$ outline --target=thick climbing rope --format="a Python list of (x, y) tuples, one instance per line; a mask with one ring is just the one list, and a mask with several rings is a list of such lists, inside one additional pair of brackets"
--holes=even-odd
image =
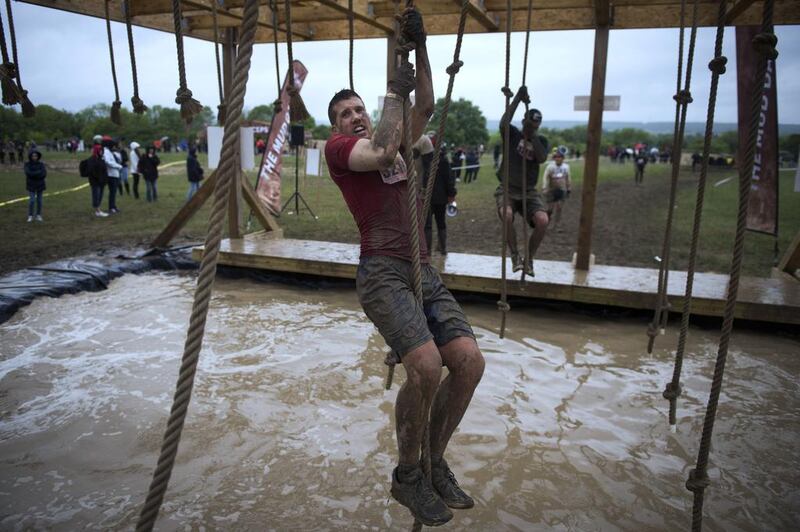
[(666, 224), (659, 271), (658, 291), (656, 301), (653, 320), (648, 327), (647, 334), (649, 339), (647, 349), (648, 353), (652, 353), (655, 338), (659, 332), (664, 330), (670, 309), (668, 298), (668, 283), (673, 223), (682, 150), (688, 106), (692, 101), (690, 88), (697, 29), (698, 0), (694, 1), (692, 24), (686, 68), (684, 88), (681, 88), (685, 6), (686, 0), (681, 1), (681, 26), (679, 40), (678, 79), (676, 93), (673, 98), (676, 102), (676, 110), (672, 152), (672, 167), (671, 182)]
[(242, 119), (242, 110), (258, 19), (259, 0), (246, 0), (242, 16), (241, 37), (229, 99), (230, 106), (224, 130), (223, 142), (214, 193), (214, 201), (198, 276), (198, 281), (179, 375), (173, 402), (157, 466), (136, 528), (139, 532), (153, 529), (170, 478), (190, 400), (214, 281), (229, 197), (229, 188), (236, 172), (236, 154), (239, 144), (239, 130)]
[[(35, 107), (27, 97), (27, 93), (22, 84), (17, 48), (15, 29), (12, 6), (10, 0), (5, 0), (8, 18), (9, 34), (11, 45), (13, 62), (8, 62), (7, 49), (3, 54), (4, 69), (7, 77), (16, 80), (16, 85), (11, 81), (11, 99), (20, 104), (24, 117), (32, 117), (35, 113)], [(2, 29), (2, 25), (0, 25), (0, 32), (3, 36), (3, 47), (5, 50), (5, 38)], [(6, 88), (5, 83), (3, 88), (4, 92)]]
[(745, 147), (745, 156), (739, 169), (739, 199), (736, 232), (720, 341), (704, 422), (696, 466), (690, 473), (685, 487), (693, 493), (692, 531), (699, 532), (702, 528), (702, 521), (704, 490), (711, 484), (707, 472), (708, 459), (716, 413), (732, 329), (744, 250), (747, 211), (762, 100), (762, 91), (766, 77), (768, 61), (777, 59), (777, 38), (774, 34), (772, 21), (773, 17), (774, 0), (764, 0), (761, 32), (755, 37), (752, 44), (758, 55), (756, 74), (754, 80), (748, 138)]
[(194, 117), (202, 111), (202, 105), (192, 97), (192, 92), (187, 86), (184, 55), (181, 0), (172, 0), (174, 29), (176, 40), (177, 58), (179, 74), (179, 88), (176, 92), (175, 102), (179, 104), (182, 118), (187, 125), (191, 123)]
[(272, 18), (275, 61), (275, 66), (277, 90), (277, 95), (275, 100), (273, 103), (273, 114), (276, 114), (280, 112), (282, 108), (281, 91), (281, 80), (279, 62), (279, 52), (277, 32), (278, 32), (278, 7), (277, 0), (270, 0), (270, 6)]
[(109, 10), (109, 4), (110, 0), (104, 0), (104, 9), (109, 53), (110, 57), (111, 71), (113, 82), (115, 95), (115, 99), (112, 104), (110, 112), (110, 117), (112, 122), (118, 125), (121, 125), (121, 103), (120, 99), (116, 72), (112, 37)]
[(218, 0), (211, 0), (212, 8), (212, 14), (213, 28), (215, 60), (219, 98), (218, 112), (217, 119), (219, 124), (224, 124), (226, 119), (226, 109), (223, 86), (222, 73), (219, 49), (219, 38), (218, 23), (217, 4)]
[[(522, 225), (523, 233), (523, 255), (524, 261), (520, 279), (524, 281), (526, 273), (526, 267), (528, 263), (530, 251), (529, 246), (528, 236), (527, 189), (528, 174), (527, 170), (527, 156), (522, 156), (522, 217), (523, 221)], [(528, 0), (528, 6), (525, 41), (522, 81), (521, 85), (526, 86), (526, 81), (531, 23), (532, 7), (532, 0)], [(523, 116), (526, 121), (529, 109), (530, 94), (524, 103), (525, 112)]]
[(5, 36), (5, 30), (2, 21), (2, 13), (0, 10), (0, 52), (2, 55), (2, 79), (0, 79), (2, 86), (2, 102), (6, 105), (14, 105), (18, 103), (18, 88), (15, 83), (16, 73), (16, 65), (10, 59), (8, 51), (8, 47)]
[(295, 123), (307, 120), (310, 115), (307, 110), (297, 88), (294, 85), (293, 60), (292, 37), (292, 32), (291, 25), (292, 21), (290, 0), (285, 0), (286, 22), (287, 27), (286, 34), (286, 40), (289, 68), (289, 85), (287, 89), (290, 96), (290, 120)]
[(460, 59), (460, 54), (468, 11), (469, 0), (462, 0), (461, 10), (453, 61), (446, 70), (449, 76), (446, 93), (441, 111), (436, 137), (436, 143), (434, 147), (434, 156), (428, 173), (426, 186), (424, 194), (423, 211), (422, 219), (426, 221), (430, 208), (435, 181), (438, 174), (440, 149), (445, 136), (446, 124), (454, 85), (455, 77), (464, 63)]
[(502, 235), (501, 268), (501, 297), (497, 304), (501, 314), (500, 338), (504, 337), (507, 313), (510, 309), (507, 299), (507, 272), (506, 257), (508, 234), (508, 223), (505, 218), (509, 195), (508, 185), (509, 177), (509, 151), (511, 117), (509, 116), (512, 92), (509, 86), (510, 82), (510, 41), (512, 18), (512, 0), (507, 0), (506, 23), (505, 83), (501, 90), (505, 96), (505, 115), (507, 122), (503, 142), (504, 146), (503, 161), (504, 170), (503, 185)]
[(354, 56), (354, 21), (353, 0), (348, 0), (348, 17), (349, 39), (349, 78), (350, 90), (354, 92), (354, 78), (353, 74)]
[(145, 113), (148, 108), (141, 99), (139, 95), (138, 78), (135, 55), (135, 49), (133, 37), (130, 10), (130, 0), (123, 0), (124, 13), (129, 49), (132, 71), (133, 95), (131, 99), (133, 112), (140, 115)]
[(693, 285), (700, 229), (708, 169), (708, 162), (712, 137), (718, 86), (720, 76), (725, 73), (727, 60), (722, 54), (722, 48), (727, 0), (720, 0), (719, 5), (714, 56), (708, 66), (712, 73), (708, 105), (700, 176), (698, 181), (692, 234), (679, 338), (675, 358), (675, 364), (672, 379), (666, 386), (662, 396), (669, 401), (669, 424), (674, 427), (676, 423), (676, 402), (681, 393), (680, 379), (691, 312)]

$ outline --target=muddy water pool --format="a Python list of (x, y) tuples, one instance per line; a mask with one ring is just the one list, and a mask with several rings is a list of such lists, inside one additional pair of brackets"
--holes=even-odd
[[(156, 529), (168, 530), (408, 530), (412, 522), (406, 510), (389, 498), (389, 478), (396, 456), (392, 405), (404, 372), (399, 368), (392, 391), (383, 391), (385, 344), (361, 311), (352, 288), (324, 289), (218, 278), (194, 391), (176, 465)], [(671, 433), (661, 392), (671, 376), (677, 329), (658, 339), (654, 355), (646, 355), (645, 318), (622, 319), (532, 308), (511, 311), (505, 340), (498, 337), (499, 316), (492, 304), (464, 303), (487, 361), (486, 372), (468, 412), (446, 454), (463, 487), (477, 499), (474, 510), (458, 511), (446, 530), (660, 530), (689, 528), (692, 498), (683, 485), (695, 461), (718, 339), (716, 330), (691, 329), (676, 431)], [(174, 390), (196, 278), (160, 273), (120, 277), (107, 291), (39, 299), (0, 326), (0, 530), (132, 530), (154, 468)], [(705, 530), (796, 530), (800, 524), (800, 343), (797, 337), (749, 330), (734, 333), (714, 436), (705, 506)]]

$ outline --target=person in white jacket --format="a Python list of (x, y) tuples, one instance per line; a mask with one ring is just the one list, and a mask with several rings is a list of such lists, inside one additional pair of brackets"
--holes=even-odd
[(130, 152), (129, 156), (130, 160), (129, 165), (130, 171), (133, 177), (133, 194), (135, 199), (139, 199), (138, 185), (141, 175), (138, 170), (138, 165), (141, 154), (139, 153), (140, 144), (134, 141), (129, 144)]
[(103, 151), (103, 159), (106, 166), (108, 179), (109, 191), (108, 213), (113, 214), (120, 212), (116, 205), (116, 195), (119, 187), (120, 177), (120, 170), (122, 169), (121, 158), (118, 152), (114, 151), (115, 143), (111, 137), (104, 136), (102, 141)]

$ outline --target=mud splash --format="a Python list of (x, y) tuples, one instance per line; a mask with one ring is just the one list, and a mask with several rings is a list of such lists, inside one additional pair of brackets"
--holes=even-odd
[[(388, 479), (396, 454), (391, 416), (396, 390), (382, 391), (384, 343), (360, 310), (354, 291), (301, 288), (218, 278), (192, 402), (177, 461), (158, 526), (159, 530), (208, 529), (231, 530), (405, 530), (411, 526), (409, 514), (388, 496)], [(676, 332), (658, 340), (656, 353), (645, 355), (645, 322), (582, 316), (547, 310), (516, 310), (510, 313), (506, 339), (498, 339), (498, 313), (489, 306), (466, 304), (466, 309), (487, 359), (486, 372), (469, 412), (450, 445), (447, 456), (463, 487), (476, 497), (476, 509), (457, 512), (449, 530), (589, 530), (689, 528), (692, 495), (682, 486), (695, 460), (716, 349), (717, 332), (694, 329), (690, 335), (677, 433), (669, 433), (661, 391), (671, 375)], [(103, 292), (37, 300), (0, 328), (0, 529), (132, 529), (151, 478), (174, 388), (194, 286), (194, 277), (168, 274), (122, 276)], [(800, 522), (800, 383), (799, 340), (738, 331), (733, 338), (714, 438), (704, 522), (707, 530), (797, 529)]]

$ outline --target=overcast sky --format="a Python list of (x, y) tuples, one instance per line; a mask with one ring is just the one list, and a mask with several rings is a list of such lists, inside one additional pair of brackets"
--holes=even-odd
[[(112, 103), (114, 96), (104, 20), (71, 14), (53, 9), (14, 2), (13, 8), (23, 83), (32, 101), (75, 112), (97, 102)], [(606, 94), (621, 96), (621, 111), (605, 113), (606, 121), (672, 121), (674, 117), (678, 29), (666, 30), (616, 30), (611, 32)], [(552, 31), (532, 33), (527, 83), (535, 106), (543, 111), (545, 126), (548, 119), (588, 120), (588, 112), (573, 111), (574, 95), (589, 95), (592, 69), (593, 31)], [(504, 83), (505, 33), (493, 34), (466, 34), (462, 49), (463, 67), (456, 78), (453, 98), (466, 98), (481, 108), (487, 119), (498, 119), (503, 113), (504, 98), (499, 89)], [(326, 120), (327, 104), (334, 91), (348, 85), (348, 46), (346, 41), (294, 42), (293, 53), (310, 70), (301, 94), (307, 107), (318, 122)], [(178, 86), (175, 37), (171, 34), (134, 27), (140, 95), (147, 105), (175, 106), (174, 97)], [(800, 26), (785, 26), (777, 28), (779, 56), (777, 67), (779, 122), (800, 124)], [(386, 40), (356, 40), (355, 51), (355, 90), (361, 94), (370, 110), (385, 91)], [(215, 109), (219, 103), (213, 47), (208, 42), (185, 38), (187, 80), (196, 100)], [(244, 107), (249, 108), (274, 101), (276, 94), (274, 50), (271, 44), (256, 45)], [(688, 121), (704, 121), (710, 81), (707, 63), (713, 56), (714, 28), (699, 29), (692, 86), (694, 102), (689, 108)], [(733, 28), (727, 28), (723, 47), (730, 65), (720, 84), (716, 119), (721, 122), (736, 122), (735, 37)], [(436, 97), (444, 97), (447, 85), (446, 67), (452, 62), (455, 36), (432, 36), (428, 41)], [(129, 110), (132, 90), (125, 24), (111, 23), (121, 100)], [(516, 89), (521, 83), (524, 33), (513, 33), (512, 42), (511, 86)], [(287, 65), (286, 46), (280, 46), (280, 65), (284, 73)]]

